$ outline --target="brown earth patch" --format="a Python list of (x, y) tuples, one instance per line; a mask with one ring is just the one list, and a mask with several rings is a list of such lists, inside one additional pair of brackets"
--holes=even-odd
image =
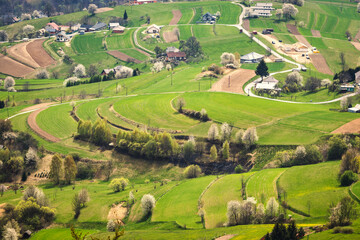
[(178, 40), (178, 34), (177, 34), (179, 30), (178, 28), (175, 28), (171, 31), (169, 31), (163, 32), (163, 37), (166, 43), (177, 42)]
[(360, 51), (360, 42), (355, 42), (351, 41), (351, 43), (356, 49)]
[(56, 142), (60, 141), (60, 139), (50, 134), (43, 130), (38, 126), (36, 122), (36, 118), (39, 113), (47, 108), (47, 107), (40, 109), (35, 111), (30, 114), (27, 120), (27, 122), (31, 129), (40, 136), (45, 139), (52, 142)]
[(38, 183), (43, 181), (47, 181), (47, 179), (45, 178), (35, 177), (35, 175), (39, 175), (42, 173), (49, 173), (50, 171), (50, 167), (53, 155), (46, 155), (46, 156), (39, 160), (38, 163), (38, 167), (37, 171), (33, 173), (29, 176), (28, 177), (26, 181), (26, 184), (34, 184), (32, 185), (38, 184)]
[(24, 112), (33, 110), (42, 108), (50, 105), (56, 103), (54, 102), (48, 102), (50, 103), (45, 103), (37, 104), (23, 109), (19, 112)]
[(152, 56), (150, 54), (140, 49), (136, 48), (137, 51), (149, 57)]
[(300, 42), (304, 44), (309, 48), (311, 48), (311, 44), (307, 41), (305, 37), (301, 35), (294, 35), (296, 39)]
[(243, 22), (243, 28), (248, 31), (250, 30), (250, 21), (248, 19), (244, 19)]
[(133, 59), (135, 64), (136, 63), (138, 64), (143, 62), (139, 60), (129, 56), (119, 51), (115, 50), (111, 51), (108, 51), (107, 53), (112, 56), (126, 62), (129, 60), (127, 59)]
[(27, 45), (31, 43), (29, 42), (23, 42), (18, 44), (17, 44), (8, 49), (7, 48), (7, 53), (13, 58), (22, 63), (34, 68), (37, 68), (41, 66), (31, 57), (27, 50)]
[(173, 17), (172, 20), (171, 20), (169, 25), (174, 25), (178, 24), (178, 23), (180, 20), (182, 16), (182, 14), (180, 10), (172, 10)]
[(286, 24), (287, 28), (290, 32), (291, 33), (295, 35), (301, 35), (296, 26), (291, 24), (287, 24), (287, 26)]
[(236, 236), (235, 234), (227, 234), (229, 235), (225, 235), (221, 237), (216, 238), (215, 240), (229, 240)]
[(360, 29), (357, 34), (355, 36), (355, 41), (359, 41), (360, 43)]
[(321, 34), (319, 30), (311, 30), (312, 35), (315, 37), (321, 37)]
[(55, 63), (55, 60), (47, 53), (43, 47), (43, 43), (45, 40), (46, 39), (42, 39), (40, 40), (36, 40), (29, 43), (26, 47), (26, 49), (29, 54), (35, 61), (40, 67), (46, 67), (50, 65)]
[(333, 73), (330, 69), (324, 57), (320, 54), (311, 54), (309, 55), (311, 59), (313, 64), (318, 71), (325, 74), (333, 75)]
[[(255, 76), (256, 76), (255, 71), (246, 69), (238, 69), (230, 73), (221, 78), (220, 80), (213, 84), (210, 90), (211, 91), (230, 92), (235, 93), (239, 93), (244, 94), (243, 87), (244, 84), (249, 80)], [(230, 79), (230, 85), (229, 82), (229, 77)]]
[(34, 71), (34, 69), (27, 66), (4, 55), (0, 54), (0, 72), (2, 73), (16, 77), (24, 77)]
[(340, 127), (332, 132), (330, 133), (335, 134), (339, 134), (356, 133), (360, 133), (360, 118), (359, 118), (345, 124)]
[(103, 7), (105, 8), (99, 8), (94, 12), (96, 13), (100, 13), (107, 12), (113, 10), (113, 8)]
[(122, 220), (126, 217), (127, 213), (127, 208), (123, 206), (124, 204), (125, 203), (121, 203), (117, 205), (113, 205), (113, 206), (110, 210), (107, 217), (108, 220), (113, 220), (121, 222), (123, 224)]
[(5, 209), (4, 208), (6, 205), (6, 203), (2, 203), (1, 205), (0, 203), (0, 218), (3, 217), (4, 213), (5, 213)]

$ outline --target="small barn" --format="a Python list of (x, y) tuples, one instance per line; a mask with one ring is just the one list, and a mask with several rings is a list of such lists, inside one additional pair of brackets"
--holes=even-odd
[(99, 22), (97, 23), (93, 26), (90, 28), (88, 29), (91, 31), (98, 31), (106, 28), (107, 25), (105, 23)]
[(146, 32), (146, 33), (151, 34), (156, 33), (160, 33), (160, 27), (155, 24), (150, 25), (147, 29)]
[(114, 33), (124, 33), (125, 29), (125, 27), (121, 26), (116, 26), (118, 27), (114, 27), (112, 31)]
[(59, 42), (66, 42), (70, 40), (70, 39), (66, 34), (64, 31), (62, 31), (56, 34), (56, 41)]
[(241, 56), (240, 61), (241, 59), (241, 63), (258, 63), (262, 60), (264, 59), (264, 55), (259, 54), (255, 52), (251, 52), (251, 53)]

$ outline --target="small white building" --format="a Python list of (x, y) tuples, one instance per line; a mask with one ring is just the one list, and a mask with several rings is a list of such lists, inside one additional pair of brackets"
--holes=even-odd
[(150, 25), (146, 30), (146, 33), (150, 34), (159, 33), (160, 33), (160, 30), (161, 28), (155, 24)]
[(121, 25), (117, 22), (113, 23), (109, 23), (109, 27), (110, 29), (114, 29), (114, 28), (119, 26)]
[(166, 53), (175, 52), (179, 52), (181, 51), (177, 48), (172, 46), (167, 48), (166, 49)]
[(255, 52), (251, 52), (251, 53), (241, 56), (240, 61), (241, 59), (241, 63), (259, 63), (263, 58), (264, 60), (264, 55), (259, 54)]
[(360, 113), (360, 104), (356, 104), (356, 106), (351, 108), (348, 108), (348, 112), (355, 113)]
[(62, 31), (56, 34), (56, 41), (59, 42), (66, 42), (70, 40), (70, 39), (66, 34), (64, 31)]

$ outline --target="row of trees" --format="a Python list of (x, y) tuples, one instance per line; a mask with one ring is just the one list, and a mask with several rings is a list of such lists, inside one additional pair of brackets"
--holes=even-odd
[(107, 124), (107, 120), (105, 119), (98, 119), (94, 124), (89, 120), (85, 121), (81, 120), (78, 123), (77, 131), (79, 139), (90, 141), (97, 145), (102, 146), (107, 146), (112, 140), (112, 136), (111, 131), (108, 125)]
[(55, 154), (52, 159), (50, 167), (50, 170), (49, 177), (56, 185), (61, 183), (62, 180), (65, 184), (70, 184), (75, 180), (77, 172), (77, 167), (73, 158), (72, 155), (67, 155), (63, 160), (59, 154)]

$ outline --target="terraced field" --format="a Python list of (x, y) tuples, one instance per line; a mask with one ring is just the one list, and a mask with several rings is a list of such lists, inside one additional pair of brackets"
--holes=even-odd
[(186, 181), (182, 183), (175, 187), (171, 190), (165, 195), (157, 201), (157, 205), (154, 212), (152, 216), (152, 221), (175, 221), (182, 226), (186, 226), (188, 228), (202, 228), (200, 218), (197, 214), (198, 208), (198, 199), (203, 191), (208, 186), (210, 182), (216, 178), (215, 176), (207, 176), (203, 177)]
[(249, 173), (228, 175), (221, 178), (214, 183), (205, 193), (202, 198), (203, 203), (206, 214), (205, 216), (206, 228), (222, 227), (227, 220), (226, 217), (227, 203), (232, 200), (242, 200), (241, 191), (241, 179), (247, 180), (255, 173), (251, 172)]
[(348, 195), (348, 187), (340, 187), (337, 180), (337, 176), (339, 169), (339, 164), (338, 160), (333, 162), (329, 162), (312, 165), (293, 167), (287, 170), (279, 179), (279, 186), (286, 191), (286, 200), (288, 204), (294, 208), (310, 214), (313, 219), (317, 219), (319, 222), (327, 220), (328, 209), (330, 204), (338, 202), (343, 197)]

